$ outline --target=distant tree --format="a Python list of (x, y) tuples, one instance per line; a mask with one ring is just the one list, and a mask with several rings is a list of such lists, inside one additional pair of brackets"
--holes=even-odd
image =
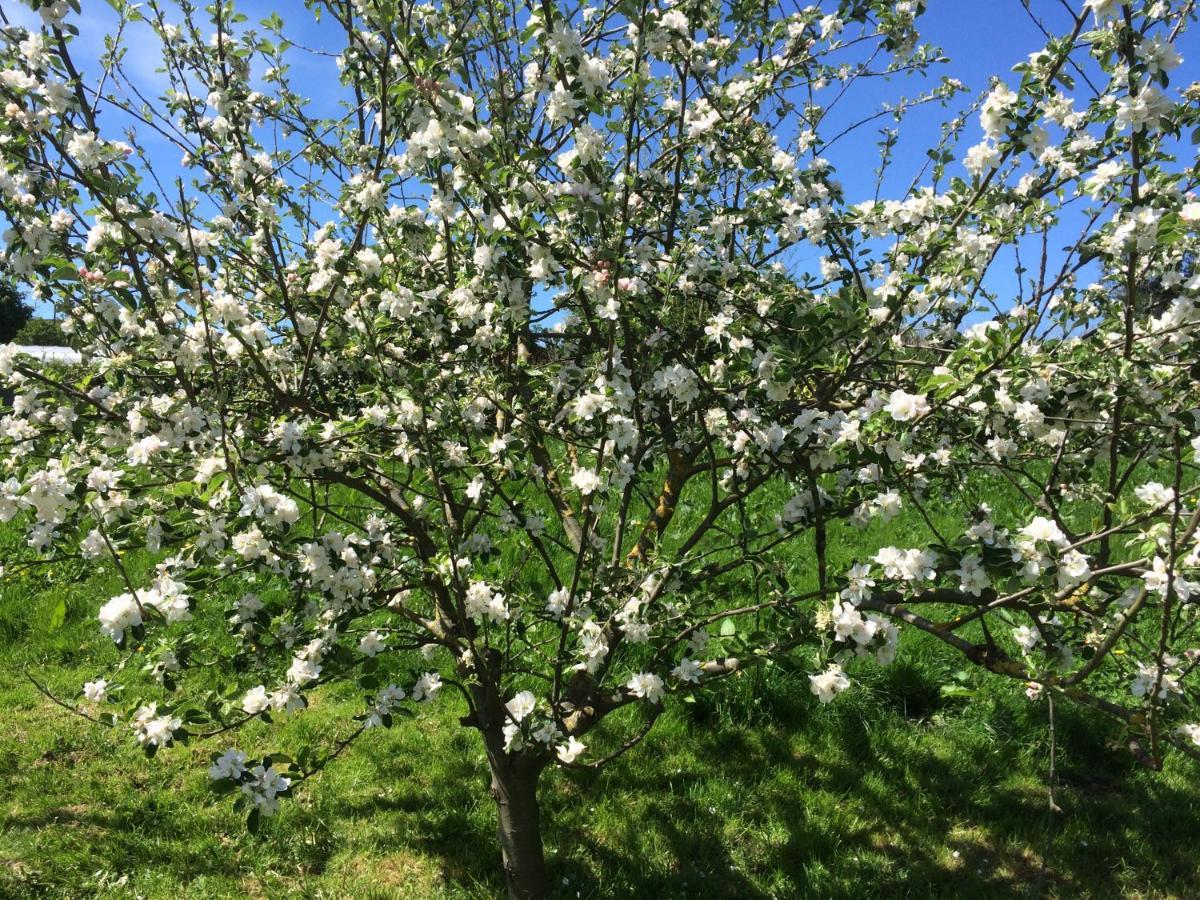
[(16, 336), (30, 319), (33, 312), (32, 308), (25, 303), (18, 289), (12, 281), (0, 274), (0, 344), (12, 342)]
[(13, 343), (36, 346), (57, 346), (66, 347), (73, 346), (72, 341), (63, 332), (59, 323), (51, 319), (40, 317), (33, 317), (28, 319), (12, 339)]

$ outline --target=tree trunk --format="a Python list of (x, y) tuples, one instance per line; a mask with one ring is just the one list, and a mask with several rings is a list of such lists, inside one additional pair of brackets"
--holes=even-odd
[(497, 755), (489, 750), (488, 757), (491, 770), (491, 791), (498, 807), (498, 836), (501, 848), (509, 900), (542, 900), (549, 895), (549, 885), (544, 858), (537, 793), (537, 785), (544, 764), (540, 761), (506, 754), (502, 749)]

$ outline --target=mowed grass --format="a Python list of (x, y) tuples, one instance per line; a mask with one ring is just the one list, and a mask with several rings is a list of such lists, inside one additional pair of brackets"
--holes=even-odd
[[(923, 635), (905, 632), (898, 663), (884, 669), (866, 661), (851, 668), (857, 687), (824, 708), (810, 695), (804, 667), (751, 670), (691, 703), (674, 703), (643, 745), (598, 773), (550, 771), (542, 787), (548, 855), (556, 890), (565, 898), (972, 897), (1192, 897), (1200, 895), (1200, 765), (1172, 757), (1161, 774), (1141, 770), (1123, 748), (1120, 731), (1081, 711), (1057, 705), (1055, 812), (1050, 803), (1050, 734), (1046, 704), (1026, 701), (1020, 685), (968, 670), (954, 654)], [(502, 893), (494, 815), (479, 738), (458, 725), (462, 702), (448, 691), (414, 718), (367, 735), (251, 837), (228, 800), (210, 795), (204, 767), (221, 741), (173, 747), (147, 761), (126, 730), (96, 727), (50, 703), (21, 674), (27, 669), (61, 696), (78, 697), (81, 683), (102, 671), (88, 660), (117, 658), (95, 627), (96, 608), (123, 588), (116, 574), (66, 562), (50, 573), (5, 578), (0, 589), (0, 897), (351, 897), (484, 898)], [(256, 724), (234, 738), (244, 750), (282, 751), (312, 737), (335, 739), (362, 705), (356, 689), (326, 688), (307, 712), (272, 728)], [(868, 551), (851, 530), (835, 534), (839, 558)], [(0, 532), (0, 552), (19, 538)]]

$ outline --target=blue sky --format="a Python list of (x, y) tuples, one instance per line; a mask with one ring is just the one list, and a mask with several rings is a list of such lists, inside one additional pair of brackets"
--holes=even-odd
[[(1045, 44), (1045, 40), (1017, 0), (930, 0), (920, 25), (921, 39), (941, 48), (951, 61), (932, 70), (931, 75), (946, 75), (961, 80), (969, 89), (947, 108), (934, 105), (912, 111), (903, 123), (893, 176), (885, 183), (902, 190), (926, 161), (924, 151), (938, 141), (941, 124), (955, 111), (970, 103), (995, 75), (1016, 83), (1011, 67)], [(877, 151), (872, 142), (862, 137), (839, 145), (837, 154), (830, 154), (851, 200), (864, 199), (874, 193), (873, 171), (878, 165)], [(934, 78), (913, 77), (879, 85), (878, 98), (894, 96), (897, 91), (911, 95), (934, 84)], [(1033, 0), (1031, 5), (1045, 15), (1054, 32), (1063, 30), (1063, 10), (1056, 0)], [(979, 127), (973, 121), (965, 132), (970, 144), (980, 139)], [(881, 119), (876, 128), (892, 122)]]

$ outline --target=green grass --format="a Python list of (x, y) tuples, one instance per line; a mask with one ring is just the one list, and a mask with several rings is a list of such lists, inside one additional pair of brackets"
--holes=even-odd
[[(1025, 701), (1019, 686), (960, 670), (954, 655), (923, 635), (906, 633), (898, 663), (884, 670), (866, 662), (852, 671), (859, 685), (826, 708), (815, 703), (803, 674), (778, 667), (741, 674), (721, 689), (670, 709), (643, 745), (599, 773), (550, 772), (542, 786), (552, 879), (566, 898), (691, 898), (1086, 896), (1191, 897), (1200, 892), (1200, 870), (1193, 837), (1200, 812), (1200, 765), (1173, 757), (1162, 774), (1141, 771), (1120, 744), (1120, 733), (1080, 711), (1058, 706), (1056, 802), (1062, 811), (1051, 811), (1048, 786), (1050, 737), (1046, 706)], [(84, 662), (116, 653), (98, 634), (93, 618), (100, 601), (122, 589), (115, 575), (65, 563), (51, 574), (8, 579), (0, 590), (0, 897), (495, 897), (502, 889), (486, 770), (478, 738), (456, 724), (463, 710), (449, 691), (414, 719), (369, 735), (310, 783), (253, 837), (227, 799), (210, 796), (204, 771), (213, 743), (171, 748), (148, 762), (123, 730), (97, 728), (51, 704), (19, 673), (26, 667), (64, 696), (77, 696), (80, 684), (101, 670)], [(247, 749), (284, 750), (308, 736), (336, 736), (361, 703), (353, 689), (326, 688), (308, 712), (273, 730), (257, 724), (236, 738)], [(964, 696), (944, 696), (944, 684), (957, 684)]]

